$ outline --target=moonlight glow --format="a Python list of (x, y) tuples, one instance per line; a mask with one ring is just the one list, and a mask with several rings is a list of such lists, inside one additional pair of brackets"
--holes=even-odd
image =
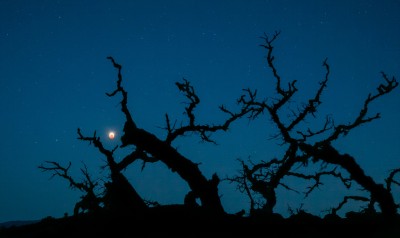
[(113, 140), (115, 137), (115, 132), (111, 131), (110, 131), (108, 135), (109, 139)]

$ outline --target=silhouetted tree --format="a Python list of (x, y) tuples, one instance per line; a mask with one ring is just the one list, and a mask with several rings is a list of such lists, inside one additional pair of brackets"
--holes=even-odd
[(77, 215), (80, 211), (85, 212), (85, 211), (92, 212), (97, 212), (100, 208), (100, 204), (102, 199), (95, 193), (95, 188), (99, 186), (97, 182), (93, 182), (88, 172), (86, 165), (84, 167), (81, 171), (84, 176), (84, 180), (81, 182), (76, 182), (69, 174), (69, 170), (71, 166), (71, 161), (67, 167), (62, 167), (59, 163), (52, 161), (47, 161), (39, 166), (37, 167), (45, 172), (51, 172), (53, 173), (51, 177), (57, 176), (61, 177), (65, 179), (69, 182), (72, 189), (77, 189), (81, 191), (87, 193), (81, 197), (81, 201), (77, 202), (74, 208), (74, 215)]
[(105, 208), (115, 212), (121, 213), (140, 212), (147, 208), (147, 205), (134, 188), (120, 171), (116, 162), (113, 156), (113, 154), (117, 148), (116, 146), (113, 150), (108, 150), (104, 148), (103, 144), (101, 143), (100, 138), (96, 136), (96, 132), (94, 132), (94, 136), (90, 137), (83, 136), (80, 129), (78, 127), (78, 139), (85, 141), (88, 141), (92, 144), (106, 157), (108, 168), (110, 169), (110, 173), (111, 181), (105, 184), (106, 191), (103, 200)]
[(181, 154), (172, 146), (172, 142), (180, 136), (183, 136), (189, 133), (197, 133), (204, 142), (214, 142), (211, 138), (212, 133), (219, 131), (227, 131), (231, 123), (247, 114), (251, 109), (252, 105), (243, 104), (241, 100), (237, 100), (241, 108), (238, 113), (232, 112), (223, 106), (220, 106), (220, 110), (229, 116), (223, 123), (216, 125), (200, 124), (196, 122), (194, 111), (200, 100), (191, 84), (185, 79), (181, 82), (177, 82), (176, 85), (189, 101), (188, 106), (184, 109), (188, 119), (187, 125), (182, 123), (180, 127), (171, 124), (168, 114), (166, 114), (166, 129), (168, 133), (165, 139), (160, 139), (148, 131), (137, 126), (132, 117), (127, 105), (128, 101), (127, 91), (122, 87), (122, 76), (121, 72), (122, 66), (114, 61), (113, 57), (107, 57), (118, 71), (117, 88), (111, 93), (106, 94), (111, 97), (121, 93), (122, 98), (121, 103), (121, 109), (124, 114), (126, 119), (121, 140), (122, 144), (121, 147), (125, 147), (132, 144), (135, 148), (132, 153), (125, 157), (116, 167), (120, 170), (125, 168), (134, 161), (140, 159), (146, 162), (154, 162), (159, 161), (163, 163), (174, 172), (178, 173), (181, 178), (187, 182), (191, 190), (187, 196), (200, 199), (202, 207), (211, 211), (218, 213), (224, 213), (218, 192), (219, 178), (215, 173), (210, 180), (204, 176), (196, 164)]
[[(338, 179), (349, 189), (354, 181), (371, 194), (369, 198), (358, 196), (346, 196), (338, 206), (330, 210), (333, 215), (350, 200), (369, 202), (368, 208), (373, 211), (375, 202), (379, 204), (382, 214), (387, 218), (393, 218), (397, 213), (398, 206), (394, 201), (391, 190), (393, 184), (400, 185), (395, 178), (400, 169), (393, 170), (386, 180), (386, 186), (378, 183), (365, 173), (353, 157), (347, 154), (341, 154), (331, 143), (346, 135), (355, 128), (380, 118), (380, 113), (368, 117), (369, 106), (372, 102), (396, 88), (399, 84), (394, 77), (390, 79), (386, 74), (382, 72), (384, 82), (377, 87), (377, 92), (368, 95), (359, 113), (352, 122), (345, 124), (336, 124), (330, 116), (326, 117), (320, 129), (304, 129), (303, 122), (309, 117), (315, 117), (321, 102), (322, 93), (326, 89), (329, 78), (330, 68), (326, 59), (322, 64), (326, 72), (324, 77), (314, 95), (306, 100), (296, 111), (292, 110), (290, 117), (282, 116), (282, 112), (298, 90), (296, 86), (296, 80), (289, 82), (285, 88), (274, 63), (273, 44), (281, 32), (277, 32), (270, 38), (265, 34), (263, 47), (267, 50), (267, 62), (275, 81), (276, 98), (261, 100), (257, 99), (257, 90), (244, 89), (242, 94), (236, 101), (239, 108), (235, 113), (222, 105), (218, 108), (228, 117), (219, 124), (198, 123), (194, 112), (200, 101), (192, 85), (185, 79), (176, 83), (178, 90), (185, 96), (187, 103), (184, 111), (188, 121), (178, 123), (171, 123), (169, 115), (165, 114), (167, 136), (160, 138), (137, 125), (128, 108), (128, 93), (122, 85), (122, 66), (115, 61), (113, 57), (107, 57), (117, 71), (116, 89), (110, 93), (106, 93), (107, 97), (121, 96), (121, 110), (125, 117), (123, 132), (120, 147), (132, 147), (131, 152), (119, 161), (115, 161), (114, 154), (118, 146), (110, 150), (105, 148), (95, 131), (93, 136), (85, 136), (78, 127), (78, 140), (86, 141), (93, 145), (106, 159), (110, 174), (110, 181), (105, 183), (105, 193), (101, 200), (105, 209), (120, 212), (140, 212), (148, 209), (149, 203), (158, 207), (158, 203), (150, 203), (143, 199), (125, 177), (122, 171), (136, 161), (141, 161), (145, 164), (159, 162), (164, 163), (172, 172), (176, 172), (188, 185), (190, 189), (184, 199), (185, 208), (202, 207), (209, 211), (220, 214), (225, 213), (218, 191), (219, 177), (215, 173), (209, 179), (204, 176), (197, 164), (181, 154), (173, 145), (176, 138), (190, 134), (196, 134), (205, 142), (216, 143), (212, 138), (213, 133), (227, 131), (233, 122), (244, 117), (254, 120), (266, 112), (271, 118), (272, 123), (279, 129), (276, 138), (282, 139), (282, 148), (287, 149), (282, 157), (258, 163), (240, 161), (241, 173), (227, 180), (237, 183), (240, 190), (249, 196), (251, 215), (257, 210), (268, 214), (272, 213), (277, 202), (276, 189), (280, 186), (290, 190), (296, 190), (283, 182), (284, 177), (292, 177), (313, 182), (304, 193), (306, 197), (322, 184), (321, 177), (330, 176)], [(86, 169), (82, 171), (87, 179), (82, 183), (77, 183), (68, 174), (69, 165), (66, 169), (55, 162), (46, 161), (49, 166), (42, 165), (38, 167), (45, 171), (49, 171), (68, 180), (71, 186), (87, 193), (86, 200), (95, 201), (93, 207), (80, 203), (75, 210), (84, 209), (95, 210), (100, 205), (92, 189), (98, 184), (92, 183)], [(306, 173), (293, 172), (295, 167), (307, 167), (310, 163), (319, 164), (321, 169), (313, 173)], [(254, 194), (260, 194), (264, 201), (255, 200)], [(346, 171), (349, 177), (342, 174), (341, 170)], [(200, 200), (201, 204), (196, 203), (196, 199)]]
[(204, 176), (196, 164), (181, 154), (174, 148), (172, 144), (178, 137), (190, 134), (198, 134), (203, 141), (207, 142), (216, 143), (211, 137), (214, 132), (227, 131), (231, 123), (247, 114), (251, 109), (250, 105), (243, 104), (241, 100), (237, 102), (241, 107), (238, 112), (232, 112), (222, 105), (218, 108), (227, 115), (227, 119), (220, 124), (213, 124), (213, 125), (197, 123), (194, 112), (200, 101), (192, 85), (185, 79), (181, 82), (176, 82), (177, 89), (183, 93), (188, 101), (185, 112), (188, 118), (188, 123), (180, 123), (180, 127), (176, 127), (176, 123), (171, 124), (168, 114), (165, 114), (167, 135), (163, 140), (148, 131), (138, 127), (132, 117), (127, 105), (128, 101), (127, 92), (122, 85), (122, 76), (121, 72), (122, 66), (115, 62), (112, 57), (107, 57), (118, 71), (118, 79), (116, 82), (116, 90), (105, 95), (112, 97), (118, 94), (122, 95), (121, 105), (121, 109), (126, 119), (121, 139), (122, 147), (133, 145), (134, 147), (131, 152), (120, 161), (115, 161), (113, 154), (118, 146), (111, 150), (106, 149), (95, 132), (93, 136), (89, 137), (83, 135), (78, 127), (78, 140), (87, 141), (92, 144), (106, 157), (107, 165), (110, 170), (111, 177), (111, 181), (105, 184), (106, 193), (103, 198), (104, 207), (114, 211), (140, 211), (147, 208), (146, 201), (143, 200), (121, 172), (131, 164), (138, 160), (143, 161), (143, 168), (146, 163), (162, 162), (173, 172), (177, 172), (188, 184), (191, 190), (185, 197), (184, 204), (190, 207), (197, 207), (196, 199), (199, 198), (201, 202), (201, 207), (216, 213), (224, 213), (218, 192), (219, 177), (215, 174), (209, 180)]
[[(238, 184), (238, 188), (249, 196), (251, 212), (255, 210), (257, 203), (253, 197), (254, 193), (261, 195), (264, 201), (259, 204), (264, 212), (272, 213), (276, 202), (276, 188), (280, 186), (293, 190), (287, 184), (283, 183), (283, 177), (290, 176), (315, 182), (305, 193), (306, 196), (321, 184), (320, 180), (321, 176), (333, 176), (341, 180), (348, 189), (351, 185), (351, 181), (355, 181), (370, 193), (371, 204), (378, 203), (383, 215), (388, 218), (393, 218), (397, 212), (397, 206), (390, 191), (390, 184), (395, 183), (393, 177), (397, 170), (387, 180), (388, 184), (386, 188), (365, 173), (353, 156), (346, 154), (342, 154), (333, 146), (332, 142), (346, 135), (355, 128), (380, 118), (380, 113), (368, 117), (369, 105), (377, 99), (389, 93), (399, 85), (394, 77), (390, 79), (386, 74), (382, 72), (384, 82), (377, 87), (377, 92), (368, 95), (359, 113), (352, 122), (345, 124), (335, 124), (334, 120), (329, 116), (325, 118), (322, 128), (315, 130), (308, 128), (304, 130), (301, 124), (308, 117), (316, 117), (316, 113), (321, 103), (321, 96), (326, 87), (329, 79), (330, 69), (326, 59), (322, 62), (326, 72), (324, 79), (319, 83), (319, 87), (314, 96), (310, 98), (295, 111), (291, 109), (291, 117), (282, 116), (283, 107), (288, 107), (290, 101), (298, 90), (296, 86), (296, 80), (289, 82), (286, 87), (274, 63), (273, 44), (281, 32), (276, 32), (270, 37), (264, 34), (262, 47), (266, 49), (267, 53), (266, 60), (275, 80), (276, 97), (270, 100), (257, 100), (257, 90), (246, 89), (247, 94), (241, 97), (241, 103), (251, 108), (250, 115), (251, 120), (257, 118), (266, 111), (271, 118), (272, 123), (278, 128), (278, 136), (282, 141), (282, 146), (287, 148), (281, 159), (276, 158), (265, 162), (247, 164), (243, 161), (240, 161), (242, 168), (240, 174), (228, 179)], [(294, 165), (306, 167), (310, 162), (321, 164), (321, 169), (314, 174), (307, 175), (293, 172)], [(341, 208), (348, 199), (353, 199), (365, 201), (365, 198), (350, 196), (345, 199), (333, 212)], [(349, 174), (350, 178), (346, 178), (338, 172), (336, 167), (342, 168)], [(337, 166), (331, 170), (327, 170), (327, 165)]]

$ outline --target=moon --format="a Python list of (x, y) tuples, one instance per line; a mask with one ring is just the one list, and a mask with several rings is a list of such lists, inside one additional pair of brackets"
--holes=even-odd
[(115, 138), (115, 132), (111, 131), (110, 131), (108, 135), (109, 139), (112, 140)]

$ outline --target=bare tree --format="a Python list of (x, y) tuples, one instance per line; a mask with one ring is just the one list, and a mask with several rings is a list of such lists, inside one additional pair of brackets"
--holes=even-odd
[[(187, 101), (184, 113), (187, 117), (186, 121), (179, 123), (172, 123), (169, 115), (165, 113), (166, 129), (167, 134), (165, 138), (159, 138), (147, 130), (141, 128), (137, 125), (128, 108), (128, 93), (122, 85), (122, 66), (115, 61), (113, 57), (107, 57), (117, 71), (116, 89), (110, 93), (106, 93), (107, 97), (121, 96), (121, 110), (125, 117), (123, 132), (120, 147), (132, 146), (132, 151), (118, 162), (113, 158), (118, 146), (111, 150), (105, 148), (96, 133), (91, 136), (86, 136), (78, 129), (78, 139), (92, 144), (106, 159), (110, 173), (111, 181), (105, 185), (107, 191), (103, 199), (104, 207), (114, 211), (124, 211), (129, 212), (145, 210), (149, 207), (121, 172), (137, 160), (143, 162), (143, 169), (146, 163), (162, 162), (173, 172), (175, 172), (188, 184), (190, 189), (184, 199), (185, 204), (192, 207), (197, 207), (196, 198), (200, 199), (202, 208), (221, 214), (225, 212), (218, 192), (219, 176), (215, 174), (207, 180), (197, 165), (179, 152), (173, 144), (177, 138), (190, 134), (196, 134), (205, 142), (216, 143), (212, 137), (213, 133), (227, 131), (233, 122), (244, 117), (254, 120), (266, 112), (271, 118), (272, 123), (278, 128), (278, 134), (274, 137), (282, 140), (282, 148), (287, 149), (282, 157), (258, 163), (241, 161), (241, 170), (239, 175), (227, 179), (236, 183), (241, 191), (246, 193), (250, 199), (250, 211), (253, 212), (260, 207), (263, 212), (272, 213), (277, 202), (276, 189), (280, 186), (289, 190), (298, 191), (284, 182), (285, 176), (310, 181), (311, 185), (304, 192), (305, 198), (323, 183), (321, 177), (330, 176), (338, 179), (349, 189), (354, 181), (370, 193), (370, 198), (355, 196), (346, 196), (339, 206), (331, 210), (335, 214), (348, 200), (369, 201), (369, 208), (377, 202), (384, 217), (393, 218), (397, 213), (397, 206), (391, 193), (391, 186), (400, 184), (394, 178), (400, 170), (393, 170), (386, 181), (386, 187), (367, 175), (352, 156), (340, 153), (332, 146), (332, 142), (346, 135), (355, 128), (380, 118), (380, 113), (369, 116), (369, 105), (381, 97), (389, 93), (399, 85), (395, 78), (390, 78), (382, 72), (384, 82), (378, 86), (376, 92), (368, 95), (354, 120), (345, 124), (336, 124), (331, 116), (327, 116), (319, 129), (304, 128), (304, 121), (310, 117), (316, 118), (316, 113), (321, 103), (321, 98), (329, 80), (330, 68), (326, 58), (322, 65), (326, 72), (315, 93), (295, 110), (291, 110), (289, 103), (298, 90), (296, 86), (297, 81), (293, 80), (285, 86), (274, 63), (273, 44), (281, 32), (276, 32), (270, 37), (264, 34), (262, 47), (267, 51), (267, 62), (275, 81), (275, 98), (259, 100), (257, 96), (257, 90), (244, 89), (242, 94), (236, 101), (239, 109), (233, 112), (222, 105), (218, 109), (227, 116), (220, 124), (199, 123), (196, 119), (195, 110), (201, 101), (190, 82), (185, 79), (176, 83), (177, 88), (185, 97)], [(69, 165), (66, 169), (55, 162), (46, 162), (53, 167), (39, 166), (43, 171), (51, 171), (69, 181), (72, 187), (87, 191), (94, 188), (84, 186), (74, 181), (68, 174)], [(295, 167), (306, 167), (311, 163), (320, 165), (320, 169), (313, 173), (303, 173), (293, 172)], [(285, 107), (292, 113), (289, 117), (282, 116)], [(256, 200), (254, 194), (262, 195), (263, 200)], [(89, 175), (85, 178), (90, 182)]]
[[(169, 115), (165, 114), (167, 135), (165, 139), (158, 138), (153, 134), (137, 126), (132, 117), (127, 105), (128, 101), (127, 92), (122, 85), (122, 76), (121, 72), (122, 66), (115, 62), (112, 57), (107, 57), (118, 71), (118, 79), (116, 82), (116, 89), (111, 93), (106, 93), (107, 96), (112, 97), (120, 93), (122, 97), (121, 104), (121, 109), (126, 118), (122, 138), (121, 136), (122, 148), (130, 145), (134, 146), (133, 150), (120, 161), (114, 160), (114, 153), (118, 148), (118, 146), (111, 150), (105, 148), (95, 131), (93, 136), (85, 136), (78, 127), (78, 140), (87, 141), (99, 150), (98, 151), (106, 157), (107, 167), (110, 169), (111, 181), (104, 184), (106, 192), (102, 199), (105, 208), (119, 212), (124, 211), (129, 212), (136, 211), (142, 211), (148, 207), (145, 200), (144, 201), (122, 173), (129, 165), (137, 161), (143, 161), (143, 169), (146, 163), (163, 162), (173, 172), (177, 172), (188, 184), (191, 190), (187, 194), (184, 199), (185, 204), (192, 207), (196, 205), (195, 199), (199, 198), (201, 202), (202, 207), (217, 213), (224, 213), (218, 192), (219, 177), (215, 174), (209, 180), (204, 176), (198, 167), (198, 165), (182, 155), (174, 148), (172, 144), (178, 137), (190, 134), (198, 134), (203, 141), (207, 142), (216, 143), (211, 137), (214, 132), (223, 131), (227, 131), (233, 122), (250, 112), (252, 106), (244, 104), (240, 99), (237, 102), (240, 107), (239, 112), (232, 112), (222, 105), (218, 108), (227, 115), (227, 119), (220, 124), (203, 124), (197, 123), (194, 111), (200, 102), (200, 99), (195, 92), (194, 87), (185, 79), (181, 82), (176, 83), (178, 90), (183, 93), (188, 102), (185, 108), (185, 113), (188, 119), (187, 123), (182, 122), (178, 128), (175, 123), (171, 124)], [(64, 171), (60, 165), (55, 170), (41, 166), (40, 168), (47, 171), (51, 170), (57, 172)], [(57, 174), (70, 181), (76, 188), (76, 183), (73, 183), (72, 178), (66, 175)], [(59, 165), (55, 162), (47, 162), (55, 165)]]
[(77, 189), (81, 191), (87, 193), (81, 197), (81, 201), (77, 202), (74, 209), (74, 215), (77, 215), (82, 209), (82, 212), (88, 211), (89, 212), (97, 212), (100, 208), (101, 199), (95, 192), (95, 188), (99, 186), (97, 182), (93, 182), (91, 178), (85, 164), (81, 171), (84, 176), (84, 180), (82, 182), (78, 182), (72, 178), (69, 174), (69, 170), (71, 166), (71, 161), (67, 167), (62, 167), (59, 163), (52, 161), (45, 161), (45, 163), (37, 167), (44, 172), (51, 172), (53, 173), (51, 177), (57, 176), (61, 177), (65, 179), (69, 182), (72, 189)]
[(106, 192), (103, 199), (104, 201), (105, 208), (113, 211), (121, 213), (140, 212), (147, 208), (147, 206), (145, 202), (126, 178), (119, 170), (118, 165), (113, 156), (113, 154), (117, 148), (116, 146), (113, 150), (108, 150), (104, 148), (103, 144), (101, 143), (100, 138), (96, 136), (96, 132), (93, 133), (95, 134), (91, 137), (84, 136), (78, 127), (78, 139), (85, 141), (88, 141), (96, 147), (106, 158), (108, 167), (109, 167), (111, 176), (111, 182), (105, 184)]
[(238, 113), (229, 111), (225, 106), (220, 106), (220, 110), (229, 116), (224, 122), (218, 125), (200, 124), (196, 122), (194, 111), (200, 100), (191, 84), (185, 78), (182, 83), (178, 82), (176, 84), (180, 92), (182, 92), (188, 100), (188, 105), (185, 109), (185, 113), (188, 118), (188, 123), (179, 127), (171, 124), (168, 114), (166, 114), (166, 129), (168, 133), (166, 138), (162, 140), (146, 130), (139, 128), (134, 121), (129, 110), (127, 105), (128, 101), (127, 92), (122, 85), (122, 76), (121, 72), (122, 66), (116, 62), (112, 57), (107, 57), (118, 71), (118, 79), (116, 83), (117, 88), (111, 93), (106, 93), (110, 97), (121, 94), (122, 98), (121, 103), (121, 109), (126, 118), (122, 138), (121, 136), (122, 148), (132, 144), (134, 147), (133, 151), (119, 162), (115, 161), (112, 156), (113, 151), (105, 150), (100, 141), (96, 136), (90, 137), (84, 137), (78, 128), (79, 139), (89, 141), (95, 145), (107, 158), (108, 164), (110, 168), (112, 177), (117, 175), (121, 176), (120, 171), (124, 169), (137, 160), (141, 160), (145, 163), (150, 162), (161, 162), (167, 165), (173, 172), (177, 172), (188, 184), (191, 189), (188, 194), (191, 197), (200, 199), (202, 207), (218, 213), (224, 213), (218, 192), (219, 177), (215, 174), (208, 180), (200, 171), (197, 164), (192, 162), (177, 151), (172, 145), (173, 141), (180, 136), (183, 136), (189, 133), (197, 133), (203, 141), (210, 142), (214, 142), (211, 138), (212, 133), (219, 131), (227, 131), (231, 123), (245, 115), (250, 111), (251, 106), (244, 104), (238, 99), (238, 104), (242, 106)]
[[(383, 83), (378, 86), (376, 92), (368, 95), (358, 115), (353, 121), (346, 124), (335, 124), (333, 117), (326, 117), (322, 127), (316, 130), (309, 128), (305, 130), (299, 125), (309, 117), (316, 118), (316, 113), (321, 103), (321, 97), (329, 79), (330, 68), (326, 59), (322, 62), (326, 72), (315, 94), (299, 107), (297, 111), (291, 110), (292, 114), (289, 118), (283, 117), (280, 113), (285, 107), (289, 107), (289, 102), (298, 90), (296, 86), (297, 80), (290, 81), (285, 88), (282, 78), (279, 74), (274, 62), (275, 58), (273, 54), (273, 44), (281, 32), (276, 32), (270, 37), (264, 34), (262, 47), (267, 51), (267, 62), (275, 80), (275, 90), (277, 95), (274, 99), (258, 101), (256, 97), (257, 91), (246, 89), (247, 94), (241, 97), (241, 102), (251, 108), (250, 116), (253, 120), (265, 112), (269, 114), (273, 123), (278, 129), (278, 133), (275, 137), (282, 140), (282, 146), (288, 148), (280, 160), (276, 158), (269, 161), (249, 165), (241, 160), (242, 168), (240, 175), (227, 179), (238, 184), (239, 189), (249, 195), (251, 203), (251, 210), (255, 209), (255, 203), (251, 193), (260, 194), (264, 199), (262, 210), (271, 213), (276, 203), (276, 187), (281, 186), (288, 189), (293, 189), (283, 183), (283, 178), (287, 176), (294, 176), (302, 179), (313, 180), (314, 184), (305, 193), (306, 197), (315, 188), (321, 184), (319, 178), (326, 175), (333, 176), (341, 180), (345, 186), (349, 188), (352, 180), (356, 182), (369, 192), (372, 203), (377, 202), (384, 216), (392, 219), (397, 213), (397, 208), (390, 190), (390, 184), (394, 182), (393, 177), (389, 177), (387, 188), (376, 182), (364, 172), (354, 157), (347, 154), (341, 154), (332, 146), (332, 142), (346, 135), (355, 128), (380, 118), (379, 112), (369, 117), (369, 105), (381, 97), (389, 93), (399, 85), (394, 77), (390, 78), (382, 71)], [(322, 169), (313, 175), (307, 175), (291, 172), (295, 165), (306, 167), (311, 162), (320, 164)], [(340, 173), (336, 172), (336, 168), (332, 170), (326, 170), (328, 164), (344, 169), (349, 174), (350, 178), (346, 178)], [(347, 197), (346, 201), (352, 199), (357, 197)]]

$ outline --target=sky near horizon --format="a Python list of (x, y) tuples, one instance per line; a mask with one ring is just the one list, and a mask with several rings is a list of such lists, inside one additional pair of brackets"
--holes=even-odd
[[(106, 161), (94, 147), (77, 139), (77, 128), (90, 137), (95, 130), (107, 148), (112, 149), (118, 142), (125, 118), (120, 110), (119, 97), (108, 98), (105, 93), (115, 90), (116, 71), (105, 57), (112, 56), (122, 65), (123, 85), (129, 94), (128, 106), (138, 126), (147, 130), (161, 138), (165, 138), (165, 113), (178, 122), (185, 121), (184, 108), (185, 99), (176, 88), (175, 83), (185, 78), (191, 82), (202, 102), (195, 111), (197, 121), (210, 124), (222, 123), (226, 116), (217, 107), (222, 104), (233, 110), (243, 88), (258, 89), (260, 98), (274, 97), (274, 81), (266, 62), (261, 36), (280, 30), (281, 34), (275, 43), (276, 66), (285, 83), (297, 79), (298, 95), (290, 105), (303, 102), (316, 90), (325, 73), (322, 62), (327, 57), (331, 72), (328, 87), (323, 94), (319, 119), (332, 114), (336, 123), (347, 123), (356, 117), (366, 97), (382, 82), (381, 71), (400, 79), (400, 0), (310, 1), (218, 0), (124, 1), (0, 0), (0, 99), (2, 134), (0, 138), (0, 221), (40, 219), (47, 216), (60, 217), (65, 213), (72, 214), (74, 205), (82, 194), (69, 188), (65, 180), (40, 171), (37, 166), (46, 161), (56, 161), (63, 165), (72, 162), (71, 175), (78, 180), (83, 177), (79, 171), (84, 161), (94, 179), (107, 178), (107, 170), (101, 170)], [(279, 141), (269, 139), (277, 131), (266, 114), (255, 121), (241, 120), (232, 124), (230, 131), (213, 135), (218, 145), (203, 143), (194, 135), (178, 139), (173, 145), (185, 156), (197, 164), (207, 178), (216, 173), (222, 178), (235, 175), (240, 168), (237, 159), (260, 161), (283, 156)], [(382, 184), (390, 169), (400, 167), (400, 88), (370, 105), (370, 114), (381, 113), (382, 118), (355, 129), (346, 137), (334, 142), (340, 152), (353, 155), (368, 174)], [(189, 186), (161, 163), (149, 164), (141, 172), (141, 163), (136, 163), (123, 172), (143, 198), (165, 204), (182, 203)], [(356, 189), (347, 192), (337, 181), (325, 180), (326, 184), (304, 201), (302, 194), (279, 190), (276, 212), (287, 214), (289, 208), (301, 208), (318, 215), (323, 215), (325, 210), (337, 205), (344, 195), (363, 194)], [(248, 198), (236, 190), (234, 185), (225, 181), (220, 184), (219, 190), (225, 211), (232, 212), (250, 208)], [(116, 158), (120, 159), (128, 152), (128, 148), (116, 150)], [(304, 181), (288, 181), (293, 188), (301, 187)], [(110, 130), (116, 131), (116, 139), (111, 141), (106, 136)], [(394, 196), (399, 203), (400, 191)]]

